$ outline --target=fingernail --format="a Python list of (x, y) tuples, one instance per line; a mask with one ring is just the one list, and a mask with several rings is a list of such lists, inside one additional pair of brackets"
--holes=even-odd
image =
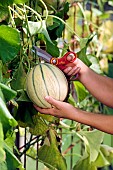
[(48, 100), (49, 98), (49, 96), (45, 96), (45, 99)]
[(71, 67), (66, 68), (68, 69), (69, 72), (72, 68), (73, 67)]

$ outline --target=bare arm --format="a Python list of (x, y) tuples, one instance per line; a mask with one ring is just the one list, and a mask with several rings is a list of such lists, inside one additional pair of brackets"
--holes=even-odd
[(81, 70), (80, 70), (78, 79), (87, 89), (91, 94), (101, 102), (106, 105), (110, 107), (113, 107), (113, 79), (110, 78), (105, 76), (100, 75), (96, 73), (85, 65), (81, 60), (77, 59), (74, 64), (76, 65), (72, 67), (68, 67), (68, 68), (64, 70), (65, 73), (69, 75), (72, 75), (76, 73), (74, 70), (77, 70), (77, 68), (81, 68)]
[(111, 116), (100, 114), (94, 113), (83, 111), (79, 109), (74, 107), (68, 103), (62, 102), (56, 100), (51, 97), (46, 97), (45, 99), (51, 104), (55, 107), (54, 108), (48, 109), (42, 109), (36, 106), (34, 106), (38, 111), (45, 114), (49, 114), (54, 116), (68, 119), (76, 121), (81, 123), (84, 124), (91, 126), (99, 130), (106, 132), (106, 133), (113, 134), (113, 116)]

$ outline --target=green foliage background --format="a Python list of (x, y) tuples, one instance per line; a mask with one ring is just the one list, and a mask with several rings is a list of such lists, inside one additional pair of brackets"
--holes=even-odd
[[(77, 170), (96, 170), (100, 167), (106, 168), (112, 163), (113, 155), (113, 140), (112, 136), (99, 131), (90, 127), (71, 121), (65, 119), (61, 120), (54, 117), (40, 114), (34, 108), (31, 101), (26, 94), (25, 83), (27, 74), (32, 67), (41, 62), (39, 58), (32, 53), (32, 46), (35, 45), (39, 46), (55, 57), (60, 57), (69, 50), (76, 52), (79, 58), (86, 64), (99, 74), (106, 74), (113, 78), (112, 70), (113, 66), (112, 62), (113, 54), (112, 28), (113, 24), (109, 19), (112, 11), (104, 11), (104, 6), (106, 2), (113, 7), (113, 2), (104, 0), (95, 2), (96, 1), (89, 1), (90, 8), (89, 12), (86, 8), (87, 1), (69, 1), (25, 0), (0, 0), (0, 137), (0, 169), (5, 170), (14, 170), (18, 168), (21, 170), (25, 169), (30, 170), (34, 168), (41, 170), (47, 168), (51, 169), (66, 170), (70, 169)], [(104, 106), (100, 103), (88, 93), (84, 86), (79, 81), (70, 82), (70, 91), (67, 100), (70, 104), (85, 110), (95, 112), (102, 112), (105, 114), (113, 114), (113, 109)], [(18, 146), (14, 143), (17, 141), (17, 134), (20, 134), (20, 138), (26, 135), (26, 143), (22, 146)], [(23, 155), (27, 158), (23, 164)], [(38, 142), (38, 148), (35, 146)]]

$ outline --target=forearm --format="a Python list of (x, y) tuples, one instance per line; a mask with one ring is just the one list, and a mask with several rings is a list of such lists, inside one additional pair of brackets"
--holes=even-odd
[(108, 77), (103, 76), (96, 73), (92, 70), (86, 66), (85, 66), (83, 70), (82, 71), (82, 72), (79, 77), (79, 81), (83, 84), (84, 84), (84, 85), (91, 94), (101, 102), (106, 105), (110, 107), (113, 107), (113, 79), (112, 79)]
[(109, 115), (98, 114), (96, 113), (92, 113), (80, 110), (75, 108), (75, 110), (72, 115), (74, 116), (72, 117), (71, 118), (71, 119), (80, 123), (91, 126), (97, 129), (110, 134), (113, 134), (113, 116)]

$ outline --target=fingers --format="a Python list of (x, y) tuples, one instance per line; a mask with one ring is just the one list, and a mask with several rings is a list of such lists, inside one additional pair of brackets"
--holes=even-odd
[(80, 67), (75, 66), (73, 67), (69, 67), (64, 70), (63, 69), (64, 73), (66, 73), (69, 77), (71, 74), (71, 76), (75, 75), (79, 73), (81, 69)]
[(52, 109), (46, 109), (48, 108), (44, 109), (43, 109), (35, 105), (34, 104), (35, 109), (41, 113), (48, 114), (52, 114), (52, 110), (51, 112)]
[(68, 55), (67, 58), (68, 61), (71, 61), (75, 58), (74, 53), (73, 55), (72, 53)]
[(45, 99), (49, 104), (53, 105), (53, 107), (59, 108), (59, 101), (56, 100), (50, 96), (46, 96)]
[[(53, 106), (53, 108), (44, 108), (46, 109), (42, 108), (38, 107), (39, 106), (34, 105), (35, 109), (41, 113), (48, 114), (54, 115), (53, 114), (55, 113), (52, 113), (56, 110), (57, 110), (58, 107), (59, 109), (60, 105), (59, 101), (56, 100), (49, 96), (46, 96), (45, 99), (47, 102)], [(55, 108), (56, 108), (57, 109), (55, 109)]]

